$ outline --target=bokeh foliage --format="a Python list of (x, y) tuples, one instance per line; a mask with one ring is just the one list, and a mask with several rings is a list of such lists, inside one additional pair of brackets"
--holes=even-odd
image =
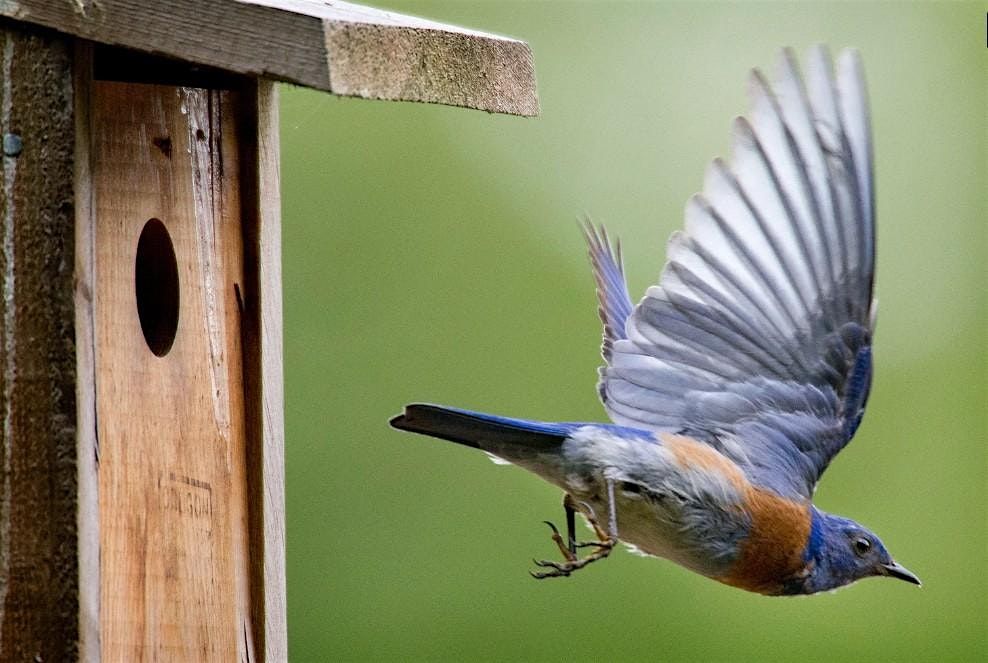
[[(665, 3), (661, 4), (420, 2), (389, 0), (389, 8), (524, 38), (535, 51), (543, 116), (523, 119), (429, 105), (370, 102), (283, 88), (283, 154), (289, 636), (292, 660), (983, 660), (988, 654), (988, 300), (986, 64), (984, 8), (980, 3), (784, 4)], [(594, 390), (599, 338), (592, 285), (576, 218), (586, 211), (622, 237), (634, 298), (659, 275), (666, 237), (681, 225), (683, 203), (701, 184), (706, 163), (727, 151), (730, 118), (745, 111), (744, 80), (750, 66), (771, 68), (779, 45), (806, 46), (818, 42), (861, 48), (870, 84), (876, 142), (879, 227), (877, 374), (867, 415), (856, 439), (828, 470), (815, 499), (822, 508), (858, 519), (878, 532), (899, 560), (923, 578), (925, 587), (872, 579), (838, 593), (801, 599), (767, 599), (716, 584), (665, 562), (620, 554), (568, 580), (537, 583), (527, 576), (530, 558), (555, 553), (541, 519), (560, 519), (559, 492), (519, 469), (496, 467), (474, 451), (389, 430), (386, 420), (408, 401), (424, 400), (525, 417), (562, 420), (603, 420)]]

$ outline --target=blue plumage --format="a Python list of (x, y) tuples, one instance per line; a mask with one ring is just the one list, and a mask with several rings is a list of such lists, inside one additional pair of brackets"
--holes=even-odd
[[(783, 51), (772, 84), (758, 71), (751, 73), (751, 113), (733, 124), (731, 161), (713, 160), (701, 191), (687, 202), (685, 229), (672, 236), (662, 277), (634, 306), (625, 282), (621, 250), (602, 227), (584, 224), (603, 328), (599, 393), (613, 424), (537, 422), (423, 404), (410, 405), (391, 425), (478, 448), (531, 471), (566, 491), (567, 539), (551, 525), (563, 562), (542, 561), (536, 577), (566, 576), (606, 556), (618, 539), (727, 584), (767, 594), (805, 594), (836, 588), (867, 576), (886, 575), (918, 583), (918, 578), (894, 562), (879, 538), (853, 521), (818, 510), (811, 501), (819, 477), (858, 429), (871, 388), (875, 243), (872, 146), (863, 73), (857, 52), (845, 51), (834, 69), (825, 47), (812, 48), (803, 77), (790, 50)], [(571, 521), (576, 511), (587, 517), (597, 537), (580, 558)]]

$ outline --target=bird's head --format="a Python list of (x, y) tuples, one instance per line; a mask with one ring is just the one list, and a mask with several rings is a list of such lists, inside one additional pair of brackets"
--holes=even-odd
[(867, 577), (886, 576), (921, 585), (919, 578), (902, 566), (895, 562), (877, 535), (852, 520), (828, 514), (813, 508), (811, 532), (804, 557), (807, 562), (808, 575), (801, 589), (801, 593), (812, 593), (835, 589)]

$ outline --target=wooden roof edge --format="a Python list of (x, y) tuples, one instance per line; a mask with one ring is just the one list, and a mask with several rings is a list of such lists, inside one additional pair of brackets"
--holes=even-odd
[(524, 41), (335, 0), (171, 0), (167, 3), (142, 0), (0, 0), (0, 16), (43, 26), (103, 44), (118, 46), (238, 73), (274, 79), (343, 95), (377, 99), (430, 102), (526, 116), (539, 114), (533, 55)]

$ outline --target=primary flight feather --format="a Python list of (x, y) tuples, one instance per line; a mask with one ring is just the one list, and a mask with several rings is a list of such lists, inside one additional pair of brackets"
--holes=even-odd
[[(394, 427), (466, 444), (530, 470), (565, 490), (566, 538), (549, 522), (563, 560), (538, 562), (537, 578), (567, 576), (608, 555), (618, 540), (722, 582), (764, 594), (806, 594), (840, 587), (867, 576), (889, 576), (920, 584), (918, 578), (894, 561), (876, 535), (853, 521), (819, 511), (811, 501), (816, 484), (832, 458), (849, 442), (861, 421), (871, 384), (875, 235), (872, 143), (864, 78), (858, 52), (843, 51), (834, 67), (825, 47), (810, 50), (803, 78), (791, 50), (781, 52), (772, 85), (757, 69), (750, 76), (751, 111), (733, 123), (731, 161), (713, 160), (701, 191), (687, 202), (685, 228), (670, 239), (663, 275), (636, 306), (629, 300), (619, 244), (612, 244), (604, 228), (585, 227), (604, 331), (598, 392), (613, 424), (534, 422), (416, 403), (391, 421)], [(574, 513), (585, 515), (597, 538), (578, 544), (573, 527)]]

